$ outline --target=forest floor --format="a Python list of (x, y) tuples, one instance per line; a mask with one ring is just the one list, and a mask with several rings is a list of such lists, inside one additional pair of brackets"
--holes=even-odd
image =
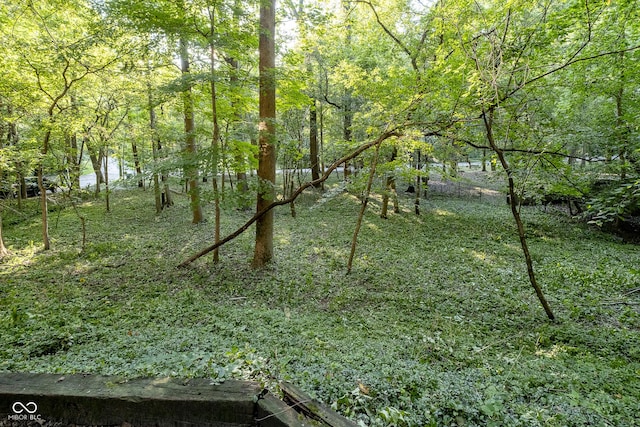
[[(71, 208), (50, 207), (52, 250), (41, 251), (39, 218), (35, 200), (26, 202), (21, 211), (4, 211), (4, 239), (12, 254), (0, 263), (0, 371), (103, 374), (129, 377), (160, 376), (255, 379), (275, 388), (278, 380), (288, 380), (362, 425), (427, 426), (453, 425), (540, 426), (637, 426), (640, 390), (640, 292), (640, 249), (558, 212), (528, 206), (522, 210), (537, 277), (558, 320), (548, 321), (530, 285), (510, 211), (499, 192), (500, 184), (476, 173), (474, 182), (443, 183), (443, 191), (437, 191), (435, 180), (427, 198), (421, 200), (421, 216), (413, 214), (413, 195), (400, 193), (400, 213), (380, 219), (380, 197), (373, 197), (361, 231), (352, 273), (344, 274), (360, 200), (351, 191), (307, 192), (298, 200), (295, 219), (285, 206), (276, 211), (275, 260), (266, 270), (251, 270), (253, 229), (221, 248), (218, 265), (207, 256), (180, 270), (177, 265), (213, 241), (213, 205), (206, 205), (206, 224), (192, 226), (187, 196), (176, 195), (176, 205), (156, 216), (152, 192), (133, 189), (113, 192), (110, 213), (105, 213), (104, 200), (87, 200), (78, 207), (87, 222), (87, 246), (82, 252), (80, 220)], [(232, 232), (252, 215), (223, 203), (223, 235)]]

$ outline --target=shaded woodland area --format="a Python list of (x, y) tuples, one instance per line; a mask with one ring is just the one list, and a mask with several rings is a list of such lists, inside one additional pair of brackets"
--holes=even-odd
[[(545, 1), (391, 0), (146, 0), (7, 1), (0, 6), (0, 161), (0, 318), (6, 333), (0, 353), (0, 371), (87, 371), (100, 374), (251, 377), (264, 381), (291, 380), (361, 425), (623, 425), (632, 418), (630, 398), (638, 395), (638, 250), (640, 221), (640, 9), (637, 0), (549, 0)], [(90, 362), (99, 335), (117, 344), (118, 315), (128, 338), (155, 350), (179, 335), (176, 324), (189, 323), (202, 335), (190, 336), (194, 344), (176, 344), (165, 361), (123, 348), (112, 349), (118, 360)], [(572, 365), (609, 374), (611, 389), (597, 395), (601, 380), (582, 386), (563, 383), (561, 394), (537, 382), (535, 372), (547, 361), (569, 378)], [(165, 338), (141, 325), (154, 322), (153, 307), (174, 312)], [(220, 352), (204, 345), (198, 307), (220, 336)], [(83, 309), (104, 300), (108, 303), (103, 324)], [(182, 353), (194, 355), (181, 371), (170, 369)], [(365, 340), (374, 328), (391, 327), (390, 336)], [(143, 320), (126, 311), (151, 300)], [(274, 331), (258, 328), (261, 312), (276, 326)], [(260, 341), (248, 323), (264, 338), (281, 332), (284, 341)], [(282, 322), (299, 322), (291, 328), (315, 344), (294, 337)], [(363, 362), (364, 353), (373, 351), (384, 364)], [(93, 174), (97, 185), (82, 187), (80, 177)], [(386, 371), (397, 361), (403, 380)], [(445, 386), (447, 374), (464, 396)], [(421, 359), (435, 368), (410, 368)], [(349, 339), (367, 350), (347, 350)], [(327, 334), (311, 332), (313, 321)], [(106, 165), (119, 164), (117, 177)], [(535, 401), (535, 413), (522, 408)]]

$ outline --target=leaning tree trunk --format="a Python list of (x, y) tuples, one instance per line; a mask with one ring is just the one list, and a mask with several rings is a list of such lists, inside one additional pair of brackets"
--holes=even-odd
[(493, 134), (493, 109), (488, 112), (483, 111), (482, 117), (485, 128), (487, 139), (491, 148), (496, 154), (503, 168), (507, 174), (510, 204), (512, 214), (516, 223), (522, 250), (525, 258), (529, 279), (534, 290), (549, 319), (554, 320), (555, 317), (547, 301), (541, 288), (537, 282), (533, 267), (532, 259), (529, 250), (523, 223), (519, 212), (512, 169), (507, 161), (503, 151), (498, 147)]
[(364, 198), (362, 202), (360, 211), (352, 239), (350, 254), (347, 265), (347, 273), (348, 275), (351, 271), (357, 243), (357, 239), (362, 223), (365, 211), (368, 204), (372, 185), (378, 160), (380, 147), (381, 143), (376, 145), (374, 158), (371, 165), (370, 173), (365, 191)]

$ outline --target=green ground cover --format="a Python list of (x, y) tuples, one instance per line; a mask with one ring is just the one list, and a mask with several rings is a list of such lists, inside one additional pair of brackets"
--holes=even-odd
[[(105, 214), (102, 201), (87, 201), (80, 209), (87, 218), (88, 242), (85, 252), (80, 251), (80, 222), (71, 209), (51, 211), (52, 251), (38, 251), (39, 217), (5, 212), (5, 240), (13, 254), (0, 264), (0, 371), (91, 373), (127, 376), (165, 376), (256, 379), (272, 385), (286, 379), (363, 425), (629, 426), (637, 422), (640, 408), (640, 294), (622, 294), (640, 285), (640, 250), (563, 216), (534, 207), (523, 210), (538, 278), (559, 321), (548, 322), (529, 284), (510, 213), (502, 198), (433, 196), (422, 204), (422, 216), (412, 215), (412, 198), (401, 196), (402, 213), (379, 219), (379, 202), (374, 200), (365, 218), (353, 271), (345, 276), (345, 265), (360, 200), (343, 191), (328, 197), (309, 192), (298, 202), (296, 219), (285, 206), (276, 212), (276, 260), (266, 271), (251, 271), (252, 231), (221, 248), (221, 263), (214, 265), (205, 257), (184, 270), (175, 266), (212, 241), (213, 223), (191, 226), (187, 197), (177, 196), (177, 205), (155, 216), (151, 191), (123, 190), (112, 194), (112, 213)], [(228, 207), (223, 212), (223, 234), (232, 231), (251, 215)]]

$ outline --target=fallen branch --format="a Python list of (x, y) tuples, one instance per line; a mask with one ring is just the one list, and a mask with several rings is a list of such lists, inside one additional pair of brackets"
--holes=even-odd
[(603, 305), (608, 305), (606, 306), (615, 305), (630, 305), (628, 306), (640, 305), (640, 302), (632, 302), (619, 301), (615, 302), (605, 302), (600, 304)]
[(640, 287), (637, 287), (623, 293), (622, 296), (627, 296), (637, 292), (640, 292)]
[(312, 186), (316, 186), (329, 178), (332, 172), (342, 164), (356, 157), (368, 149), (375, 146), (392, 137), (401, 136), (401, 132), (397, 129), (384, 131), (379, 137), (372, 141), (362, 144), (350, 153), (335, 161), (324, 173), (320, 178), (305, 183), (296, 189), (289, 198), (275, 201), (270, 204), (262, 210), (253, 215), (248, 221), (235, 231), (223, 239), (192, 256), (177, 266), (180, 268), (185, 267), (194, 261), (221, 246), (241, 235), (245, 231), (255, 222), (275, 207), (288, 204), (292, 202), (306, 189)]

